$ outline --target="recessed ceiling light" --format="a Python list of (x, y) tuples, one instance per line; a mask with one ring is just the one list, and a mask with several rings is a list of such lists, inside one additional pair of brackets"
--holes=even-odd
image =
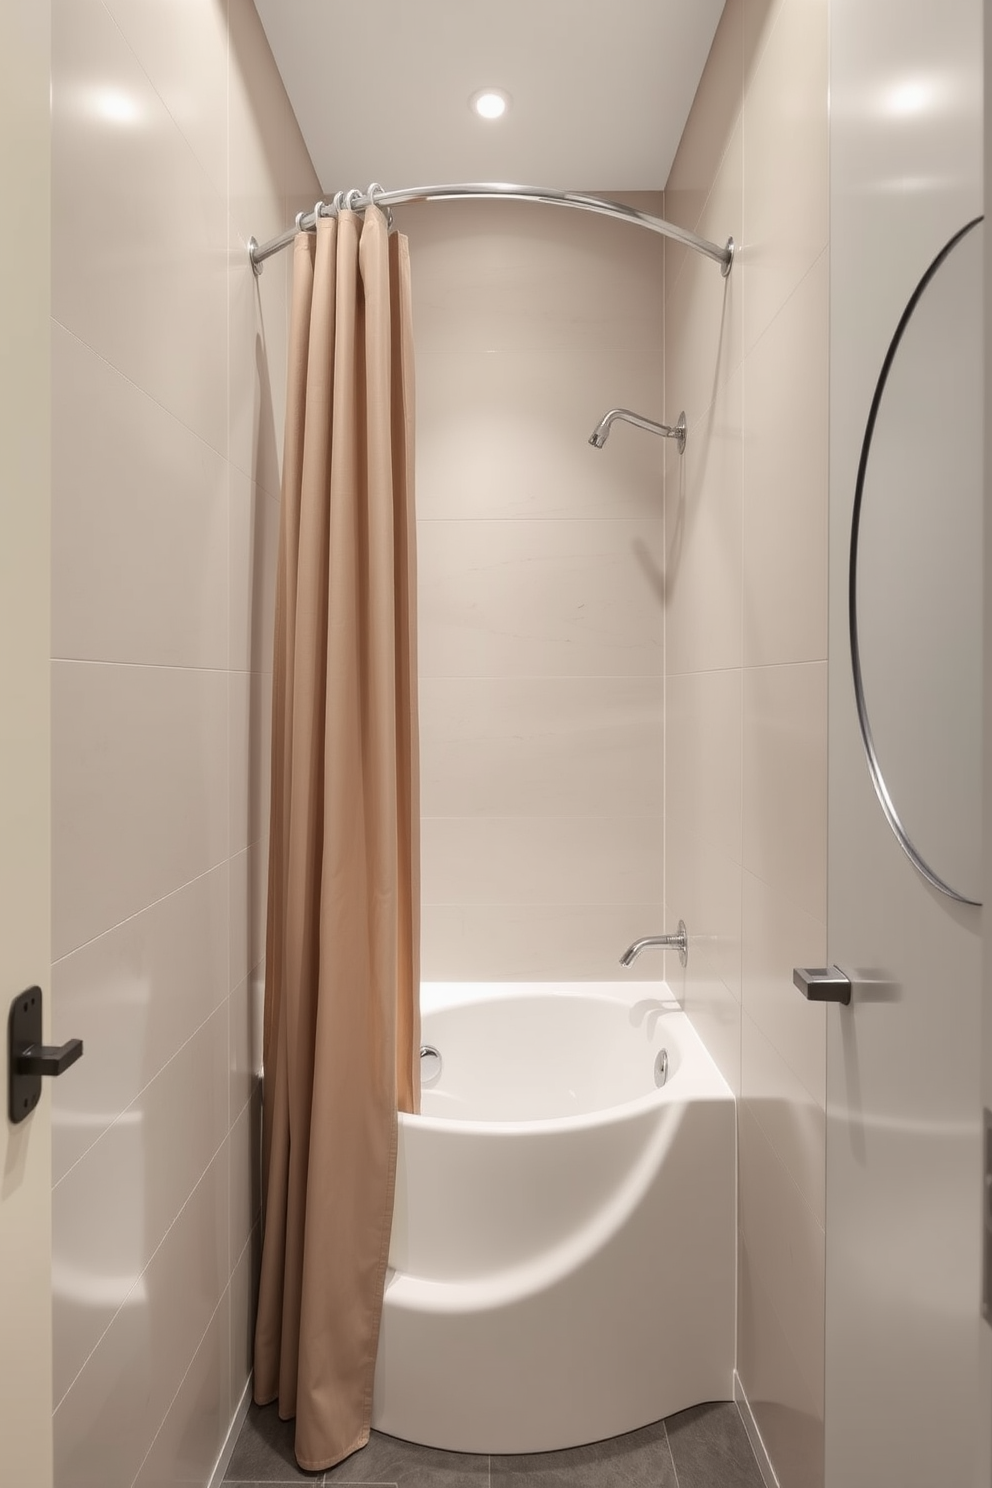
[(508, 108), (510, 101), (509, 95), (502, 90), (493, 88), (485, 88), (473, 94), (469, 101), (472, 108), (479, 116), (487, 120), (494, 120), (502, 117)]

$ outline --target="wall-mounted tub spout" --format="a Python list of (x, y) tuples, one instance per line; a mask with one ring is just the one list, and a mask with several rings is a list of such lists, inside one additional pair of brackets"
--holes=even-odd
[(643, 950), (650, 948), (670, 948), (677, 949), (681, 966), (685, 967), (687, 963), (688, 949), (687, 929), (684, 921), (679, 919), (677, 933), (664, 935), (644, 937), (631, 944), (620, 959), (620, 964), (626, 967), (630, 966)]
[(648, 419), (624, 408), (615, 408), (605, 414), (589, 438), (589, 443), (598, 449), (604, 446), (613, 421), (618, 419), (629, 422), (640, 428), (667, 438), (673, 438), (677, 440), (680, 452), (684, 451), (686, 439), (686, 423), (684, 411), (680, 413), (676, 425), (671, 426)]

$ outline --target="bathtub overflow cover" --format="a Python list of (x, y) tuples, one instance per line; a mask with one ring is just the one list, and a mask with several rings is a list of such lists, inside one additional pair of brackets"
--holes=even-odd
[(654, 1074), (656, 1086), (661, 1087), (665, 1085), (668, 1076), (669, 1058), (667, 1049), (662, 1049), (655, 1060)]
[(428, 1045), (423, 1045), (420, 1050), (421, 1066), (421, 1087), (428, 1087), (436, 1084), (442, 1073), (442, 1061), (440, 1053), (435, 1047)]

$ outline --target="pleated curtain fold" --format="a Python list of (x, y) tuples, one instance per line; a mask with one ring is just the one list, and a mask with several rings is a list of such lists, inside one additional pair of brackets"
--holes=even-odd
[(254, 1364), (254, 1397), (262, 1405), (277, 1399), (280, 1417), (296, 1417), (296, 1455), (301, 1468), (328, 1468), (366, 1443), (393, 1208), (398, 1110), (415, 1111), (419, 1102), (419, 773), (416, 686), (413, 349), (408, 240), (389, 233), (382, 212), (370, 207), (361, 219), (349, 211), (318, 221), (316, 236), (301, 232), (295, 242), (273, 679), (272, 769), (264, 1031), (263, 1246)]

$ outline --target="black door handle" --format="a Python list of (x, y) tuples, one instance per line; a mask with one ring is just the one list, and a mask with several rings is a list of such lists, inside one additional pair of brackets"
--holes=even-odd
[(41, 1043), (42, 1031), (42, 991), (36, 985), (18, 995), (11, 1004), (8, 1021), (8, 1110), (10, 1121), (14, 1124), (21, 1122), (31, 1113), (40, 1098), (42, 1077), (54, 1077), (60, 1075), (83, 1055), (83, 1042), (79, 1039), (72, 1039), (60, 1046), (47, 1046)]
[(83, 1054), (83, 1044), (81, 1039), (73, 1039), (60, 1046), (30, 1045), (15, 1057), (16, 1070), (17, 1074), (54, 1077), (60, 1075)]

